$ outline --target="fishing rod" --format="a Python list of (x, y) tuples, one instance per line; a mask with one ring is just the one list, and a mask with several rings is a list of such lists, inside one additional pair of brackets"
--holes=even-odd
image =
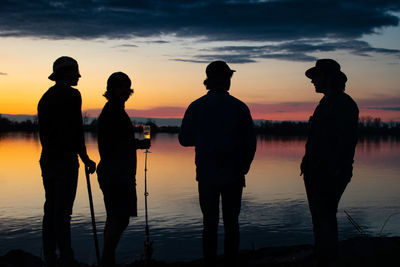
[(362, 228), (351, 216), (345, 209), (344, 212), (346, 214), (347, 218), (350, 222), (361, 235), (366, 236), (367, 236), (367, 234)]
[(95, 217), (94, 211), (92, 194), (90, 182), (89, 171), (88, 167), (85, 166), (85, 170), (87, 185), (89, 201), (91, 216), (93, 233), (95, 248), (97, 263), (99, 267), (100, 261), (99, 245), (98, 242), (96, 226)]
[[(150, 239), (150, 234), (148, 220), (148, 199), (149, 194), (147, 190), (147, 162), (148, 154), (151, 153), (147, 148), (145, 152), (145, 156), (144, 181), (144, 185), (145, 207), (145, 232), (146, 238), (144, 244), (144, 258), (146, 263), (149, 263), (151, 260), (153, 249), (152, 245), (153, 243)], [(148, 125), (144, 125), (143, 127), (143, 131), (145, 139), (150, 139), (150, 126)]]

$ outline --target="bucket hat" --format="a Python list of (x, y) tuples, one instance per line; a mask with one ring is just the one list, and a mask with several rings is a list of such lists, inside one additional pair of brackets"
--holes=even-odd
[(311, 79), (318, 73), (322, 73), (330, 75), (333, 75), (341, 79), (345, 82), (347, 81), (347, 76), (341, 71), (341, 67), (339, 63), (332, 59), (319, 59), (318, 61), (317, 59), (315, 66), (307, 70), (305, 73), (306, 76)]
[(78, 73), (80, 76), (79, 71), (78, 64), (76, 60), (70, 57), (66, 56), (62, 56), (55, 60), (53, 64), (53, 72), (48, 78), (53, 81), (54, 81), (57, 79), (57, 75), (61, 72), (66, 70), (75, 69)]

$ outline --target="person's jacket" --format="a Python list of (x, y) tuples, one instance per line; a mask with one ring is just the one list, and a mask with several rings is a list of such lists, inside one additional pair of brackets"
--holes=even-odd
[(310, 129), (306, 146), (306, 151), (302, 165), (303, 171), (306, 175), (316, 173), (330, 173), (336, 175), (352, 176), (352, 167), (357, 141), (357, 130), (359, 111), (357, 105), (350, 96), (343, 92), (340, 92), (329, 97), (323, 97), (315, 110), (313, 115), (310, 119)]
[(195, 146), (196, 179), (201, 182), (210, 183), (221, 184), (234, 181), (238, 179), (243, 179), (245, 174), (248, 172), (256, 150), (256, 140), (252, 118), (248, 107), (241, 101), (232, 96), (226, 91), (215, 91), (211, 90), (207, 94), (191, 103), (186, 111), (183, 119), (179, 136), (179, 141), (182, 146)]
[(78, 164), (77, 157), (78, 154), (84, 162), (88, 159), (84, 137), (81, 107), (82, 102), (80, 92), (72, 87), (57, 84), (52, 87), (43, 95), (38, 104), (38, 114), (40, 141), (42, 146), (41, 163), (45, 166), (54, 166), (58, 164)]

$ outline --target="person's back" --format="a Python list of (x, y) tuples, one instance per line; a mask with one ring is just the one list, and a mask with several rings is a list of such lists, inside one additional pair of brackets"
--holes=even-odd
[(256, 139), (251, 115), (249, 110), (243, 102), (229, 95), (230, 83), (233, 72), (224, 61), (214, 61), (208, 65), (206, 70), (207, 78), (203, 83), (209, 91), (207, 94), (191, 103), (185, 113), (181, 126), (179, 137), (180, 144), (184, 146), (195, 146), (196, 154), (196, 178), (198, 185), (200, 207), (203, 215), (203, 255), (206, 266), (214, 266), (216, 263), (219, 214), (219, 203), (221, 198), (225, 237), (224, 253), (226, 264), (232, 266), (236, 264), (239, 247), (239, 222), (238, 218), (240, 213), (242, 192), (245, 185), (245, 176), (248, 172), (256, 150)]
[[(192, 103), (189, 107), (187, 112), (187, 116), (193, 116), (188, 126), (183, 122), (181, 133), (179, 139), (182, 145), (194, 145), (196, 150), (197, 180), (212, 183), (225, 183), (234, 179), (238, 179), (247, 173), (252, 156), (248, 151), (254, 149), (254, 137), (253, 124), (249, 110), (243, 102), (230, 95), (227, 91), (219, 91), (211, 90), (205, 95)], [(186, 131), (191, 132), (190, 138), (186, 138), (184, 134)]]

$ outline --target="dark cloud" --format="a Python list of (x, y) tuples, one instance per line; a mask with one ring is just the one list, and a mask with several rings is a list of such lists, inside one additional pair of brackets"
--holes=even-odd
[(251, 59), (250, 55), (246, 54), (238, 54), (240, 53), (235, 54), (233, 53), (224, 55), (220, 53), (216, 54), (212, 54), (200, 55), (195, 56), (191, 59), (173, 59), (171, 60), (178, 61), (197, 63), (208, 63), (211, 61), (218, 60), (222, 60), (233, 64), (250, 63), (257, 62), (253, 59)]
[(356, 100), (357, 102), (360, 106), (364, 106), (365, 108), (370, 107), (379, 107), (380, 109), (390, 107), (398, 107), (400, 102), (400, 97), (389, 96), (387, 95), (379, 94), (379, 97), (378, 95), (373, 98), (364, 99), (360, 99)]
[(7, 75), (7, 73), (1, 72), (0, 71), (0, 75), (4, 75), (3, 76)]
[[(338, 50), (348, 51), (349, 52), (361, 56), (369, 56), (374, 53), (394, 55), (400, 58), (400, 50), (395, 49), (375, 48), (370, 46), (367, 42), (358, 40), (340, 41), (306, 40), (298, 40), (296, 41), (280, 42), (275, 44), (255, 46), (226, 46), (204, 49), (200, 52), (207, 53), (202, 55), (195, 56), (192, 62), (199, 62), (204, 63), (200, 60), (201, 58), (208, 59), (223, 58), (227, 59), (226, 61), (233, 63), (245, 63), (254, 62), (258, 59), (276, 59), (307, 62), (316, 60), (316, 57), (310, 55), (311, 53), (322, 52), (330, 52)], [(209, 52), (213, 54), (207, 54)]]
[(271, 54), (267, 54), (259, 56), (259, 58), (279, 59), (284, 60), (307, 62), (311, 61), (315, 61), (317, 58), (313, 56), (310, 56), (305, 54), (287, 53), (275, 53)]
[(139, 46), (138, 45), (130, 44), (124, 44), (116, 46), (117, 47), (131, 48), (135, 48)]
[(207, 60), (203, 60), (189, 59), (170, 59), (173, 61), (185, 62), (196, 63), (208, 63), (211, 61)]
[(90, 1), (67, 0), (51, 1), (39, 0), (35, 1), (16, 0), (12, 1), (1, 1), (0, 8), (0, 30), (2, 36), (26, 36), (54, 38), (95, 38), (99, 37), (116, 38), (136, 36), (145, 37), (173, 34), (179, 37), (196, 37), (203, 36), (210, 40), (278, 41), (305, 38), (357, 38), (374, 32), (378, 29), (387, 26), (394, 26), (399, 24), (399, 19), (392, 12), (400, 11), (400, 2), (396, 0), (369, 0), (365, 1), (357, 0), (344, 1), (322, 0), (283, 0), (265, 1), (243, 0), (145, 0), (131, 1), (127, 0), (109, 1), (104, 0)]
[(164, 44), (171, 43), (169, 41), (161, 40), (150, 40), (146, 41), (146, 43), (160, 44)]
[(367, 109), (379, 110), (390, 111), (400, 111), (400, 107), (368, 107)]
[(356, 40), (365, 35), (377, 32), (384, 27), (399, 25), (399, 17), (393, 14), (400, 11), (400, 2), (396, 0), (351, 0), (347, 1), (331, 0), (273, 0), (269, 1), (255, 0), (139, 0), (135, 1), (123, 0), (112, 1), (108, 0), (84, 1), (73, 0), (43, 1), (8, 0), (0, 2), (0, 36), (26, 36), (55, 39), (72, 38), (90, 39), (97, 38), (122, 38), (143, 37), (154, 39), (150, 43), (164, 44), (169, 42), (157, 39), (163, 36), (189, 37), (199, 38), (200, 42), (221, 41), (272, 42), (276, 44), (256, 47), (224, 47), (191, 58), (173, 59), (182, 61), (201, 62), (216, 58), (214, 54), (217, 50), (225, 52), (217, 57), (233, 63), (249, 63), (264, 58), (271, 58), (295, 61), (314, 61), (315, 57), (309, 53), (343, 50), (362, 56), (368, 56), (372, 53), (399, 54), (398, 50), (371, 47), (368, 43)]

